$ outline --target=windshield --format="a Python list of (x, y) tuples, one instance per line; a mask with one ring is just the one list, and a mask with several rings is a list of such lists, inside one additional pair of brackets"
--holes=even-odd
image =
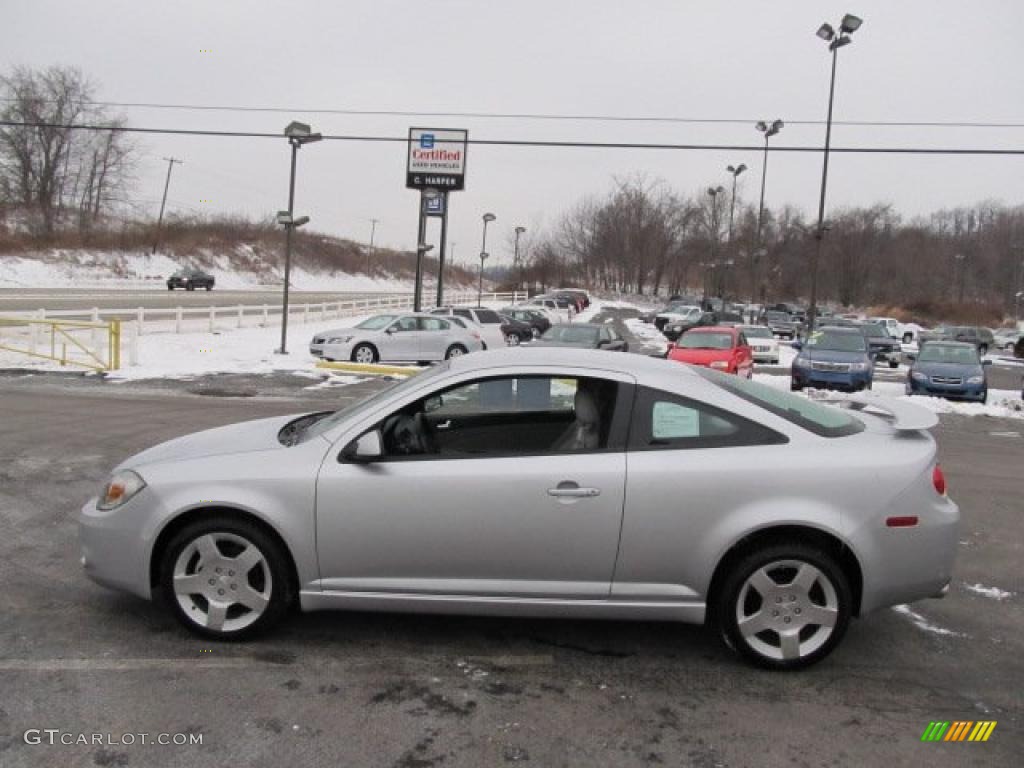
[(750, 338), (775, 338), (767, 327), (761, 326), (743, 326), (742, 329), (745, 335)]
[(683, 335), (678, 342), (677, 347), (685, 349), (729, 349), (733, 346), (732, 335), (727, 333), (713, 332), (695, 332), (691, 331)]
[(846, 333), (838, 333), (826, 331), (820, 331), (811, 335), (806, 345), (817, 350), (824, 350), (846, 352), (866, 352), (866, 343), (862, 334)]
[(599, 329), (591, 327), (571, 326), (554, 326), (542, 335), (543, 340), (569, 344), (588, 344), (593, 345), (597, 343)]
[(399, 316), (397, 315), (376, 315), (365, 320), (354, 327), (367, 330), (379, 330), (387, 326)]
[(775, 311), (771, 311), (767, 312), (765, 316), (767, 320), (776, 322), (783, 321), (789, 321), (789, 315), (785, 313)]
[(967, 347), (927, 344), (922, 347), (918, 358), (918, 362), (945, 363), (979, 366), (979, 360), (976, 350), (972, 347)]
[(706, 379), (733, 394), (819, 436), (832, 438), (850, 435), (863, 431), (865, 427), (859, 420), (837, 407), (816, 403), (804, 397), (741, 377), (721, 373), (708, 368), (700, 368), (696, 371)]
[(862, 326), (864, 335), (871, 338), (882, 337), (888, 337), (888, 335), (880, 325), (874, 324), (865, 324)]
[(301, 440), (306, 440), (316, 435), (322, 434), (348, 419), (390, 397), (401, 394), (405, 389), (412, 389), (419, 386), (426, 380), (448, 370), (450, 366), (450, 362), (446, 361), (408, 377), (364, 399), (352, 403), (340, 409), (308, 426), (301, 434)]

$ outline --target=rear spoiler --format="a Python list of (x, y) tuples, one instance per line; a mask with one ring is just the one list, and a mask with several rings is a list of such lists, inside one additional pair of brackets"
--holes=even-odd
[(916, 431), (932, 429), (940, 422), (936, 413), (922, 406), (907, 401), (884, 397), (870, 397), (862, 395), (853, 395), (845, 398), (825, 398), (814, 401), (844, 406), (853, 410), (864, 411), (880, 416), (889, 422), (896, 431)]

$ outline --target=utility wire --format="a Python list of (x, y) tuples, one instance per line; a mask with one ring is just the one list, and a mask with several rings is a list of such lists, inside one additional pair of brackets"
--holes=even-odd
[[(566, 140), (468, 139), (466, 143), (475, 145), (562, 148), (675, 150), (763, 152), (765, 148), (761, 145), (653, 143), (631, 142), (607, 142)], [(245, 138), (259, 138), (282, 139), (284, 134), (263, 132), (109, 126), (82, 124), (60, 124), (10, 121), (0, 121), (0, 126), (13, 127), (46, 128), (152, 134)], [(975, 155), (1006, 156), (1024, 155), (1023, 149), (961, 148), (889, 147), (830, 147), (830, 153), (859, 154)], [(408, 137), (369, 135), (325, 135), (321, 139), (339, 141), (391, 143), (408, 143)], [(773, 146), (767, 151), (776, 152), (819, 153), (823, 151), (821, 146)], [(463, 144), (461, 140), (436, 139), (435, 144)]]
[[(321, 108), (312, 109), (229, 105), (171, 104), (166, 103), (138, 102), (83, 101), (85, 105), (117, 108), (136, 108), (191, 111), (214, 111), (254, 113), (309, 114), (390, 117), (445, 117), (478, 119), (598, 122), (635, 122), (681, 124), (708, 124), (712, 125), (731, 124), (752, 125), (762, 118), (712, 118), (648, 115), (637, 116), (589, 114), (517, 113), (502, 113), (463, 111), (363, 110), (359, 109)], [(869, 127), (997, 128), (1010, 129), (1024, 128), (1024, 123), (987, 121), (900, 121), (832, 120), (833, 125)], [(824, 125), (826, 121), (786, 119), (788, 125)], [(3, 97), (0, 101), (17, 101), (12, 97)], [(51, 99), (43, 103), (54, 103)]]

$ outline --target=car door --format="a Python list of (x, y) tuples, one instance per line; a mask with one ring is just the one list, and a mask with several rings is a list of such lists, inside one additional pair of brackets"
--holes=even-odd
[[(317, 485), (317, 542), (323, 590), (351, 593), (519, 598), (603, 599), (608, 597), (622, 519), (625, 484), (625, 437), (632, 394), (632, 380), (620, 375), (617, 381), (568, 371), (553, 374), (472, 376), (399, 406), (380, 421), (356, 426), (337, 443), (322, 466)], [(437, 452), (401, 454), (388, 436), (389, 425), (414, 413), (430, 420), (435, 431)], [(589, 447), (564, 447), (563, 438), (575, 439), (577, 391), (581, 386), (600, 402), (601, 442)], [(344, 443), (377, 426), (383, 430), (384, 457), (368, 465), (338, 460)]]
[(745, 335), (742, 332), (737, 335), (737, 346), (735, 352), (737, 356), (737, 375), (748, 378), (752, 377), (754, 365), (753, 351)]
[(445, 353), (452, 339), (451, 324), (446, 319), (431, 317), (419, 317), (419, 350), (417, 359), (427, 361), (435, 361), (444, 359)]
[(419, 329), (418, 319), (413, 316), (404, 316), (396, 319), (386, 330), (381, 341), (381, 359), (393, 361), (420, 361), (420, 342), (422, 334)]

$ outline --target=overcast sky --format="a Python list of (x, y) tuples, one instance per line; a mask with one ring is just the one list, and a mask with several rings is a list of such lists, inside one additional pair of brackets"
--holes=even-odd
[[(1024, 123), (1024, 47), (1018, 42), (1024, 14), (1022, 0), (775, 0), (510, 0), (337, 0), (333, 2), (262, 2), (251, 0), (106, 1), (4, 0), (0, 67), (76, 65), (98, 82), (100, 98), (111, 101), (296, 108), (288, 113), (122, 109), (133, 126), (278, 131), (294, 118), (328, 134), (404, 136), (410, 125), (468, 128), (471, 137), (760, 145), (753, 121), (780, 118), (790, 122), (774, 143), (818, 146), (825, 127), (791, 122), (825, 119), (830, 64), (826, 45), (813, 34), (824, 20), (835, 25), (846, 11), (863, 17), (864, 25), (839, 53), (835, 114), (836, 120)], [(641, 172), (687, 193), (728, 181), (725, 165), (745, 163), (752, 169), (740, 177), (740, 198), (756, 202), (760, 181), (760, 153), (740, 152), (470, 146), (466, 191), (452, 194), (450, 235), (458, 263), (480, 252), (480, 215), (495, 212), (487, 249), (498, 259), (507, 258), (507, 235), (517, 223), (537, 232), (586, 195), (606, 192), (613, 176)], [(409, 249), (415, 243), (417, 194), (404, 188), (405, 145), (331, 141), (301, 149), (295, 211), (310, 215), (317, 230), (366, 241), (374, 217), (378, 218), (377, 243)], [(264, 215), (287, 206), (287, 142), (274, 140), (146, 136), (134, 195), (145, 211), (156, 213), (168, 154), (186, 161), (173, 172), (171, 210), (213, 210)], [(829, 207), (891, 201), (905, 217), (989, 198), (1020, 205), (1024, 156), (983, 157), (832, 155), (828, 195)], [(839, 127), (833, 130), (833, 146), (1024, 147), (1023, 128)], [(779, 152), (769, 158), (767, 203), (794, 205), (815, 214), (822, 155)], [(318, 115), (317, 109), (536, 113), (736, 119), (729, 124)]]

